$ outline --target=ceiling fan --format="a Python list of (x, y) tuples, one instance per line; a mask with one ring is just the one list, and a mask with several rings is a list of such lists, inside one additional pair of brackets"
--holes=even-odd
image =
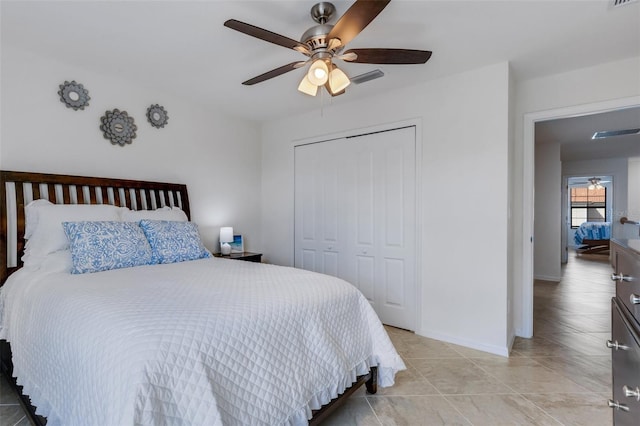
[(603, 183), (610, 183), (610, 181), (604, 181), (597, 177), (592, 177), (583, 182), (573, 182), (576, 184), (589, 184), (587, 188), (591, 190), (596, 189), (600, 189), (604, 188)]
[(227, 20), (224, 25), (229, 28), (271, 43), (295, 50), (305, 55), (308, 59), (289, 63), (243, 82), (244, 85), (252, 85), (278, 76), (311, 63), (308, 70), (299, 85), (298, 90), (311, 96), (316, 96), (319, 87), (323, 86), (333, 96), (343, 94), (351, 81), (345, 73), (335, 64), (335, 59), (356, 63), (379, 64), (423, 64), (431, 57), (432, 51), (385, 48), (362, 48), (343, 51), (346, 45), (362, 31), (386, 7), (390, 0), (358, 0), (332, 25), (328, 23), (335, 14), (335, 6), (328, 2), (319, 2), (311, 8), (311, 16), (317, 24), (306, 31), (298, 41), (234, 19)]

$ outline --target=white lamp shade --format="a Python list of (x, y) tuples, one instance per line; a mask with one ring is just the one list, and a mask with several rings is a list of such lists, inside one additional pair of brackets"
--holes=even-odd
[(340, 92), (350, 85), (350, 81), (346, 74), (341, 70), (336, 67), (330, 72), (328, 82), (333, 94)]
[(300, 84), (298, 88), (299, 91), (308, 95), (312, 96), (316, 96), (318, 88), (318, 86), (312, 84), (309, 80), (307, 76), (307, 74), (306, 73)]
[(220, 243), (226, 243), (233, 242), (234, 238), (233, 237), (233, 227), (221, 227), (220, 230)]
[(313, 62), (308, 71), (307, 76), (309, 80), (312, 84), (316, 86), (320, 86), (324, 85), (327, 81), (328, 77), (328, 67), (325, 61), (321, 59), (318, 59)]

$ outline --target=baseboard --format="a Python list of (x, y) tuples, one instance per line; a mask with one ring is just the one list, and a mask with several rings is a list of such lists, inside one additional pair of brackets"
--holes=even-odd
[(508, 357), (511, 345), (503, 347), (501, 346), (489, 345), (479, 342), (458, 337), (427, 330), (421, 330), (420, 335), (430, 338), (446, 342), (489, 353), (506, 357)]
[(561, 276), (551, 276), (534, 274), (534, 279), (537, 280), (548, 281), (557, 282), (561, 281)]
[[(527, 338), (531, 338), (533, 337), (532, 333), (531, 335), (525, 335), (522, 328), (516, 328), (515, 331), (515, 336), (512, 337), (512, 343), (514, 339), (515, 341), (515, 337)], [(510, 348), (512, 347), (511, 345)]]

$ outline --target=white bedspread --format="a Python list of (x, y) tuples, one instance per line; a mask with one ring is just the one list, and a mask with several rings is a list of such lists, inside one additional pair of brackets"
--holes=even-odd
[(341, 280), (304, 270), (217, 258), (175, 264), (146, 266), (76, 276), (45, 268), (39, 271), (18, 270), (0, 290), (0, 337), (11, 342), (15, 374), (41, 415), (48, 417), (48, 425), (130, 425), (134, 424), (201, 425), (306, 424), (311, 411), (338, 395), (371, 365), (379, 365), (379, 386), (392, 386), (395, 373), (405, 367), (371, 306), (356, 288)]

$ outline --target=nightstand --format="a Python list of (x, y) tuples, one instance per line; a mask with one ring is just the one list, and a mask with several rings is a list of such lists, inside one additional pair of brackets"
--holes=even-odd
[(261, 259), (262, 253), (244, 252), (241, 253), (232, 253), (229, 255), (224, 256), (219, 253), (215, 253), (214, 256), (217, 257), (241, 260), (252, 262), (261, 263)]

